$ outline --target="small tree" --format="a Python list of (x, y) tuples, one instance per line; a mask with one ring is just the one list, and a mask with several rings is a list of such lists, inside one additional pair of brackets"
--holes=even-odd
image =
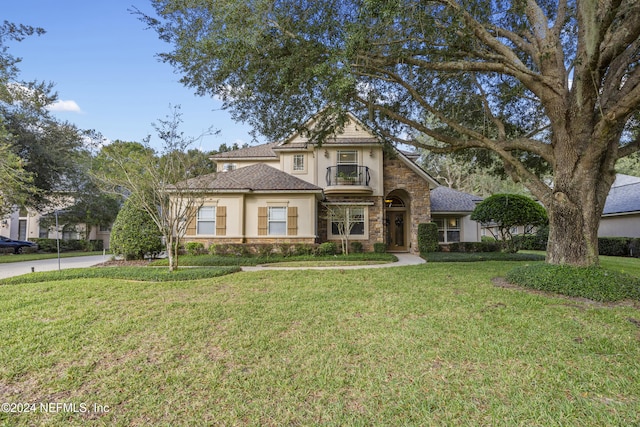
[(178, 130), (181, 118), (178, 108), (174, 108), (172, 115), (154, 126), (164, 144), (160, 153), (150, 146), (150, 137), (142, 143), (115, 142), (102, 148), (96, 162), (95, 175), (105, 186), (115, 192), (135, 199), (136, 204), (146, 211), (153, 220), (164, 239), (169, 263), (169, 271), (178, 269), (178, 255), (181, 237), (185, 236), (188, 216), (201, 206), (201, 196), (190, 188), (187, 178), (201, 165), (200, 156), (194, 156), (188, 153), (187, 148), (196, 140), (184, 137)]
[(349, 238), (353, 229), (357, 222), (353, 220), (353, 214), (352, 210), (354, 209), (361, 208), (359, 206), (344, 204), (327, 204), (325, 205), (330, 223), (330, 227), (336, 227), (341, 240), (342, 254), (349, 254)]
[(516, 248), (513, 244), (511, 230), (512, 227), (529, 225), (534, 226), (540, 226), (545, 225), (548, 221), (547, 215), (545, 210), (542, 206), (526, 196), (511, 194), (496, 194), (486, 199), (477, 206), (471, 215), (471, 219), (487, 225), (491, 223), (495, 225), (498, 229), (498, 234), (495, 239), (504, 241), (504, 249), (509, 252), (515, 252)]
[(128, 199), (125, 203), (123, 207), (118, 214), (112, 228), (110, 246), (114, 254), (121, 255), (127, 260), (136, 259), (143, 259), (146, 253), (153, 253), (161, 251), (162, 247), (161, 235), (155, 223), (146, 211), (136, 205), (132, 199)]

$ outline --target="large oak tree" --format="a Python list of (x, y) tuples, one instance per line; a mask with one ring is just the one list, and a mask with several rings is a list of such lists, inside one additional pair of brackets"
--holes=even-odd
[[(425, 146), (425, 135), (439, 142), (431, 151), (447, 151), (474, 148), (494, 152), (512, 178), (522, 182), (545, 206), (551, 220), (547, 262), (586, 265), (598, 264), (597, 230), (604, 203), (614, 178), (614, 162), (639, 150), (638, 126), (640, 98), (640, 2), (636, 0), (441, 0), (437, 1), (399, 0), (246, 0), (153, 0), (156, 16), (141, 16), (173, 48), (160, 57), (175, 66), (183, 76), (183, 82), (198, 93), (220, 96), (236, 119), (250, 122), (258, 132), (277, 139), (300, 126), (310, 115), (322, 110), (327, 117), (325, 131), (340, 125), (341, 111), (352, 110), (388, 140)], [(552, 169), (552, 182), (541, 180), (535, 171), (542, 161)]]

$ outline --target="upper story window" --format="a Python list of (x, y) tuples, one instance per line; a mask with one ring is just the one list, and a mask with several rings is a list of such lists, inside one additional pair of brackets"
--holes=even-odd
[(358, 165), (358, 155), (357, 151), (353, 150), (339, 150), (338, 153), (337, 165)]
[(304, 154), (295, 154), (293, 157), (293, 171), (300, 172), (304, 171), (305, 170), (305, 166), (304, 162), (305, 158)]
[(225, 163), (224, 162), (222, 171), (225, 172), (236, 170), (237, 166), (235, 163)]
[(357, 151), (353, 150), (339, 150), (337, 160), (337, 171), (338, 177), (347, 178), (355, 178), (358, 173), (358, 155)]

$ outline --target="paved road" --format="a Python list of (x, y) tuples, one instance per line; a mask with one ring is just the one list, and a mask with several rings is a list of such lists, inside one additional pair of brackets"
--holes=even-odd
[[(32, 267), (35, 272), (58, 270), (58, 258), (44, 260), (7, 263), (0, 264), (0, 279), (25, 274), (32, 272)], [(89, 267), (109, 260), (112, 255), (98, 255), (96, 256), (85, 256), (66, 258), (60, 258), (60, 269)]]

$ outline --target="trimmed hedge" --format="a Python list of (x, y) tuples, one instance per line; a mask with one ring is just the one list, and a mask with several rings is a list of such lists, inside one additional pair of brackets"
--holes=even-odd
[(501, 250), (501, 246), (499, 242), (457, 242), (444, 245), (440, 245), (440, 251), (447, 252), (477, 253), (486, 252), (498, 252)]
[(533, 289), (552, 292), (573, 297), (580, 297), (603, 302), (610, 302), (628, 299), (640, 300), (640, 278), (608, 270), (598, 267), (577, 267), (543, 264), (518, 267), (509, 272), (506, 277), (509, 282)]
[(439, 250), (438, 237), (438, 227), (436, 223), (431, 222), (429, 223), (418, 223), (418, 247), (420, 253), (424, 253), (435, 252)]
[[(67, 239), (60, 239), (60, 248), (61, 252), (80, 251), (102, 251), (104, 248), (104, 244), (103, 240), (89, 240)], [(32, 240), (38, 244), (38, 250), (42, 252), (53, 253), (57, 252), (57, 240), (50, 238), (37, 238)]]
[(602, 237), (598, 239), (599, 253), (600, 255), (615, 256), (626, 257), (630, 256), (630, 248), (631, 238), (619, 237)]
[(374, 253), (386, 253), (387, 249), (387, 245), (386, 243), (376, 242), (378, 243), (374, 243), (373, 247), (374, 249)]

